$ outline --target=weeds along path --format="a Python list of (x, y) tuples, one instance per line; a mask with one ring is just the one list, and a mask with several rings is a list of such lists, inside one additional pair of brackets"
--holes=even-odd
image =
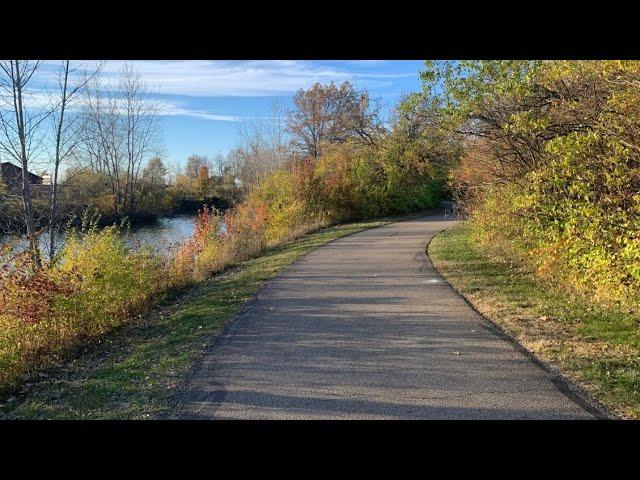
[(595, 408), (571, 393), (563, 382), (534, 361), (468, 305), (436, 272), (424, 253), (430, 237), (453, 223), (438, 214), (396, 223), (354, 234), (316, 249), (274, 277), (204, 355), (179, 395), (172, 417), (192, 419), (588, 419), (600, 416)]

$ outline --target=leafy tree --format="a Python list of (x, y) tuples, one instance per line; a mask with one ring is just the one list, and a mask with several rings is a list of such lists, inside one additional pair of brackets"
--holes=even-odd
[(201, 168), (204, 167), (209, 168), (210, 163), (207, 157), (194, 154), (188, 157), (185, 167), (184, 173), (186, 177), (193, 181), (197, 181), (199, 177)]
[(198, 175), (196, 183), (196, 187), (201, 196), (203, 197), (209, 193), (211, 186), (211, 180), (209, 176), (209, 168), (205, 165), (201, 165), (198, 171)]
[(337, 143), (342, 143), (350, 139), (369, 144), (374, 144), (383, 131), (379, 116), (379, 107), (371, 107), (369, 95), (366, 91), (358, 92), (350, 82), (344, 82), (338, 86), (332, 82), (327, 85), (317, 83), (307, 90), (302, 89), (298, 91), (293, 100), (295, 108), (287, 113), (287, 129), (293, 137), (293, 143), (299, 151), (306, 155), (317, 157), (321, 154), (322, 146), (326, 144)]
[(147, 164), (142, 173), (142, 177), (144, 182), (149, 185), (158, 186), (164, 186), (166, 183), (167, 169), (162, 161), (161, 157), (152, 157)]
[(446, 88), (439, 93), (445, 125), (465, 137), (467, 154), (453, 176), (457, 190), (465, 195), (478, 230), (487, 243), (506, 238), (511, 246), (541, 274), (602, 301), (628, 302), (639, 298), (640, 284), (640, 119), (640, 61), (476, 61), (427, 67), (427, 80), (433, 86), (438, 78)]

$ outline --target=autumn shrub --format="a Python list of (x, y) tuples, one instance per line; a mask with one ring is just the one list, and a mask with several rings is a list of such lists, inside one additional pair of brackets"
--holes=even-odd
[(413, 211), (424, 210), (437, 207), (441, 199), (444, 183), (444, 175), (432, 168), (425, 151), (420, 159), (409, 149), (395, 149), (386, 143), (379, 146), (363, 146), (346, 143), (327, 148), (325, 154), (317, 160), (314, 173), (314, 181), (318, 185), (319, 197), (315, 204), (327, 211), (329, 217), (336, 221), (392, 214), (405, 214)]
[(461, 126), (482, 134), (468, 145), (466, 156), (452, 174), (459, 196), (469, 205), (476, 238), (497, 255), (506, 254), (529, 266), (538, 277), (604, 305), (624, 306), (636, 310), (640, 302), (640, 98), (637, 91), (640, 74), (640, 61), (551, 61), (547, 62), (483, 62), (470, 68), (465, 77), (456, 80), (459, 110), (464, 111), (467, 123)]
[(230, 255), (230, 260), (235, 261), (241, 261), (251, 258), (261, 252), (267, 245), (267, 225), (269, 214), (267, 207), (263, 202), (255, 203), (248, 201), (226, 212), (225, 217), (225, 222), (226, 230), (224, 234), (224, 239), (228, 244)]
[(143, 248), (130, 252), (116, 225), (99, 230), (95, 229), (83, 234), (68, 234), (62, 253), (58, 270), (71, 279), (76, 292), (58, 305), (60, 315), (70, 319), (77, 319), (76, 330), (91, 335), (103, 332), (128, 316), (136, 314), (144, 309), (150, 298), (163, 288), (164, 280), (159, 268), (160, 260), (149, 250)]
[(317, 185), (319, 193), (319, 203), (316, 207), (328, 212), (333, 221), (340, 221), (356, 215), (358, 208), (356, 196), (358, 192), (352, 186), (350, 173), (353, 167), (354, 159), (353, 149), (347, 144), (328, 147), (323, 155), (317, 159), (314, 168), (313, 180)]
[(12, 245), (5, 245), (0, 251), (1, 266), (0, 271), (0, 320), (0, 385), (15, 384), (19, 375), (32, 364), (37, 362), (37, 358), (48, 345), (57, 343), (59, 331), (57, 319), (56, 302), (72, 294), (74, 290), (67, 277), (43, 268), (36, 268), (33, 263), (33, 258), (28, 251), (15, 253)]
[(280, 170), (269, 176), (257, 185), (250, 193), (244, 205), (263, 216), (264, 228), (265, 241), (267, 245), (275, 245), (287, 240), (309, 225), (315, 224), (317, 214), (311, 207), (297, 189), (301, 181), (297, 178), (295, 172)]
[(206, 206), (198, 213), (192, 235), (180, 245), (180, 247), (169, 260), (169, 272), (171, 280), (175, 285), (182, 285), (203, 279), (208, 275), (223, 268), (229, 262), (229, 244), (224, 238), (220, 230), (224, 220), (221, 213)]
[(28, 373), (34, 368), (56, 359), (66, 351), (101, 335), (147, 309), (150, 301), (167, 286), (160, 268), (160, 260), (147, 250), (129, 251), (118, 228), (114, 226), (100, 230), (93, 228), (85, 232), (69, 233), (58, 261), (37, 269), (31, 263), (30, 256), (24, 253), (2, 258), (2, 288), (0, 294), (0, 322), (1, 326), (0, 349), (0, 386), (16, 385), (21, 375)]
[[(6, 253), (2, 256), (9, 257), (0, 270), (0, 280), (3, 287), (0, 293), (0, 311), (7, 315), (15, 317), (28, 324), (32, 324), (42, 320), (48, 321), (54, 313), (54, 301), (58, 295), (71, 293), (73, 289), (67, 276), (61, 275), (56, 276), (46, 269), (36, 269), (33, 263), (33, 259), (29, 251), (25, 250), (14, 254)], [(6, 246), (4, 251), (9, 251)]]
[(607, 139), (594, 131), (584, 134), (572, 134), (549, 143), (547, 147), (550, 158), (546, 165), (529, 175), (529, 181), (521, 199), (523, 238), (533, 249), (535, 263), (542, 275), (559, 275), (575, 288), (602, 302), (628, 303), (640, 301), (640, 181), (640, 165), (637, 154), (614, 139)]

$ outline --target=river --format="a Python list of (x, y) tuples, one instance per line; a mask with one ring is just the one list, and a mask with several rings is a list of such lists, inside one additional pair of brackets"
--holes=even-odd
[[(156, 251), (164, 253), (168, 252), (177, 244), (183, 241), (191, 235), (194, 230), (196, 215), (190, 214), (167, 217), (162, 217), (152, 223), (132, 227), (125, 235), (125, 240), (130, 247), (135, 249), (141, 246), (150, 246)], [(15, 251), (25, 248), (27, 244), (25, 238), (0, 236), (0, 245), (10, 242), (17, 241)], [(43, 234), (39, 236), (39, 240), (43, 253), (48, 251), (48, 235)], [(64, 236), (63, 234), (58, 237), (58, 250), (64, 242)]]

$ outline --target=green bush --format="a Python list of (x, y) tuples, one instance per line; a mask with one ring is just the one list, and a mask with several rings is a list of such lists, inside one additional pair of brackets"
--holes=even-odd
[(543, 278), (580, 293), (599, 303), (625, 305), (636, 310), (640, 302), (640, 124), (640, 98), (637, 87), (640, 77), (640, 61), (549, 61), (545, 62), (463, 62), (467, 73), (456, 77), (450, 69), (445, 76), (455, 97), (449, 104), (459, 122), (457, 127), (482, 134), (468, 141), (468, 155), (453, 177), (468, 200), (472, 199), (471, 212), (479, 239), (514, 251)]

